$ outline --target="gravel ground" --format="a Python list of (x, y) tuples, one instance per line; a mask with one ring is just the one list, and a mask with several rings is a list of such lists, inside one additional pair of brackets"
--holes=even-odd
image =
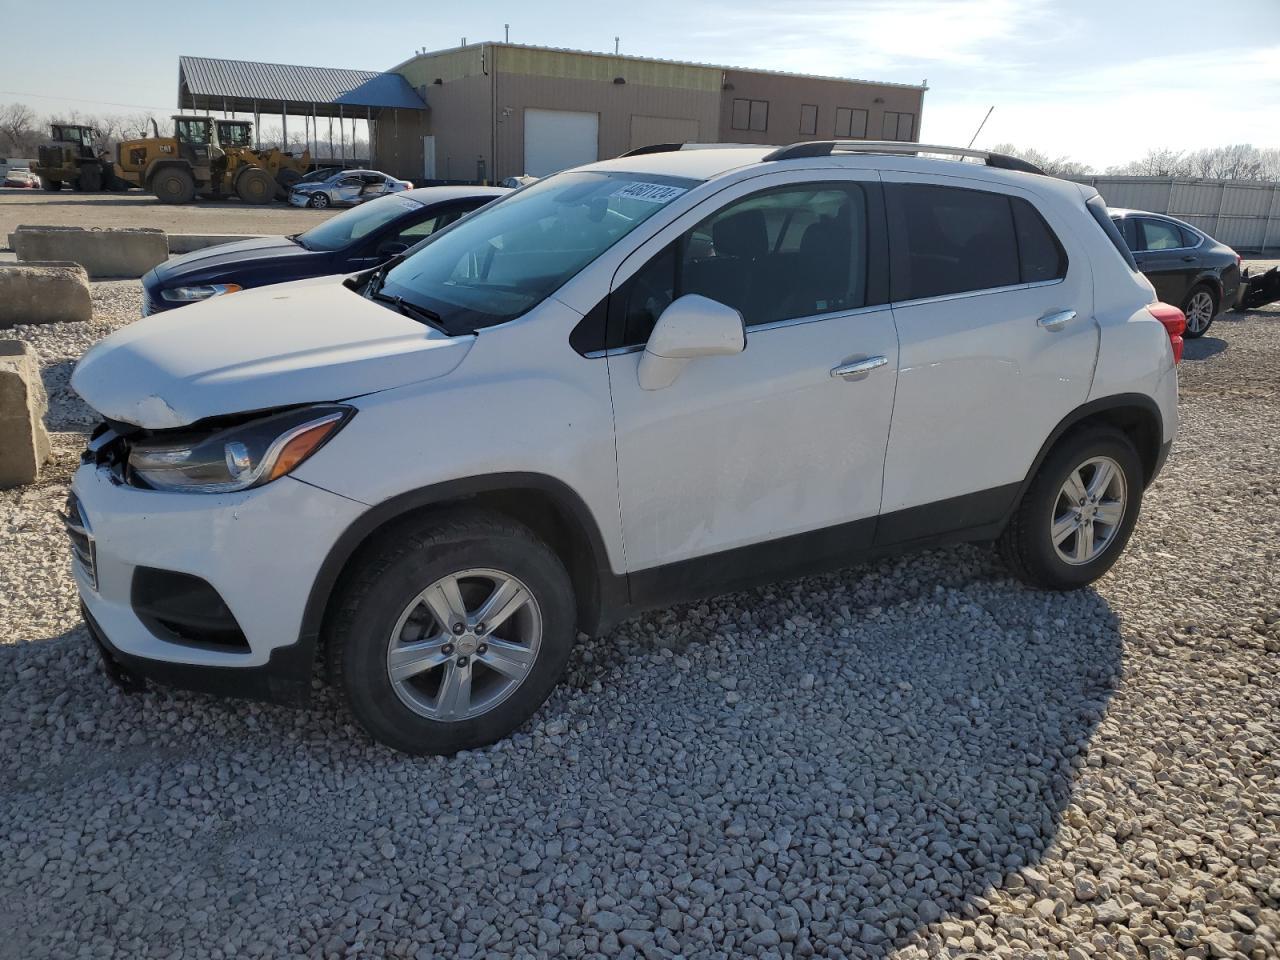
[(132, 284), (94, 284), (99, 319), (88, 327), (21, 331), (46, 357), (59, 462), (42, 485), (0, 493), (0, 744), (0, 957), (146, 956), (655, 957), (1246, 957), (1280, 957), (1280, 390), (1280, 308), (1227, 317), (1188, 349), (1182, 372), (1183, 433), (1123, 560), (1093, 591), (1047, 595), (1014, 585), (986, 548), (944, 549), (641, 617), (578, 649), (568, 680), (524, 731), (493, 748), (448, 759), (406, 759), (370, 744), (327, 692), (306, 712), (159, 691), (128, 698), (105, 682), (79, 619), (56, 511), (81, 441), (85, 412), (64, 388), (69, 362), (89, 342), (137, 313)]
[(235, 201), (198, 201), (184, 205), (163, 204), (151, 195), (136, 190), (125, 193), (79, 194), (66, 190), (55, 193), (15, 189), (0, 191), (0, 246), (8, 247), (8, 235), (20, 224), (41, 225), (107, 227), (156, 227), (171, 233), (290, 234), (308, 230), (336, 212), (295, 208), (281, 202), (257, 207)]

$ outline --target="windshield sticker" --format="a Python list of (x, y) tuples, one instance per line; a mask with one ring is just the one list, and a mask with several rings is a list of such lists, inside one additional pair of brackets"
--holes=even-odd
[(644, 182), (633, 182), (624, 185), (615, 190), (613, 196), (617, 198), (637, 200), (650, 203), (665, 204), (688, 191), (684, 188), (663, 184)]

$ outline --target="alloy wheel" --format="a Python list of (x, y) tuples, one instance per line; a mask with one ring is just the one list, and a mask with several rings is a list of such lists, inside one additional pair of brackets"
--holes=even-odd
[(1070, 565), (1088, 564), (1106, 551), (1116, 537), (1125, 516), (1127, 497), (1127, 487), (1124, 472), (1114, 459), (1107, 457), (1094, 457), (1079, 465), (1069, 474), (1058, 495), (1051, 519), (1051, 539), (1058, 557)]
[(508, 573), (494, 569), (468, 569), (440, 578), (411, 600), (398, 619), (387, 646), (387, 671), (394, 691), (407, 708), (433, 721), (452, 722), (474, 718), (494, 709), (516, 690), (533, 669), (542, 639), (542, 616), (535, 597), (524, 583)]
[(1185, 314), (1188, 330), (1193, 333), (1200, 333), (1207, 329), (1213, 317), (1213, 298), (1208, 292), (1202, 289), (1195, 292), (1189, 300)]

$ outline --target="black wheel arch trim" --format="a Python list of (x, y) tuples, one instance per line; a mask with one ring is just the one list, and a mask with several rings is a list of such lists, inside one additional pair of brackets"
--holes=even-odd
[[(589, 567), (596, 581), (593, 596), (578, 598), (584, 621), (578, 627), (586, 633), (599, 633), (618, 621), (629, 602), (625, 575), (614, 574), (609, 564), (607, 549), (597, 521), (581, 497), (563, 481), (541, 473), (509, 472), (446, 481), (399, 494), (373, 506), (356, 518), (333, 544), (320, 567), (309, 592), (300, 627), (298, 645), (314, 652), (318, 647), (329, 604), (342, 575), (361, 547), (378, 531), (390, 523), (424, 509), (465, 504), (487, 494), (515, 495), (527, 491), (547, 498), (577, 527), (572, 532), (584, 540), (590, 552)], [(574, 576), (575, 588), (580, 588), (579, 578)], [(573, 558), (563, 558), (568, 568)]]
[[(1163, 461), (1160, 451), (1164, 444), (1164, 431), (1163, 416), (1157, 403), (1150, 395), (1134, 393), (1123, 393), (1105, 396), (1086, 403), (1078, 407), (1060, 421), (1042, 445), (1022, 483), (1013, 507), (1019, 503), (1053, 448), (1069, 430), (1092, 417), (1109, 412), (1137, 408), (1150, 415), (1154, 419), (1156, 450), (1149, 452), (1156, 460), (1150, 476), (1145, 478), (1144, 488), (1154, 480)], [(1139, 449), (1139, 455), (1146, 467), (1148, 452)]]

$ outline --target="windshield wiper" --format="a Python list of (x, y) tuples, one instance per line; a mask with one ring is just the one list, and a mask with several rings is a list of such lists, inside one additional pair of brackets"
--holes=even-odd
[(448, 334), (441, 317), (433, 311), (407, 301), (403, 297), (389, 295), (375, 291), (369, 295), (374, 300), (391, 304), (404, 315), (414, 319), (441, 332)]

